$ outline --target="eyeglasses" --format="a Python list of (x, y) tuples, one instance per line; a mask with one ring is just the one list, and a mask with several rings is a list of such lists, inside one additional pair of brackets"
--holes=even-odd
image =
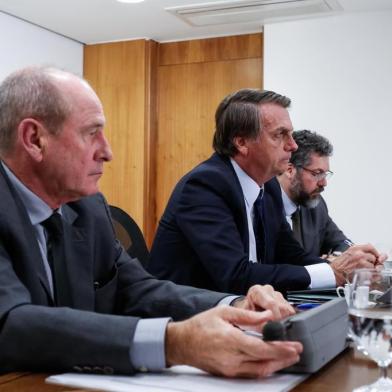
[(327, 180), (331, 178), (334, 173), (332, 171), (328, 171), (330, 170), (324, 172), (324, 171), (319, 172), (300, 166), (299, 167), (308, 172), (311, 173), (314, 178), (317, 182), (325, 179)]

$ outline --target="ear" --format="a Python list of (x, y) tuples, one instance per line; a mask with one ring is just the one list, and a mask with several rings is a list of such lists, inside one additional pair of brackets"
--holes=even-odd
[(38, 162), (42, 160), (43, 153), (47, 144), (48, 131), (41, 122), (31, 118), (27, 118), (22, 120), (18, 127), (18, 138), (20, 143), (22, 147), (30, 157), (34, 160)]
[(287, 177), (291, 180), (292, 179), (296, 176), (297, 170), (295, 166), (291, 163), (288, 163), (288, 166), (285, 173), (286, 173)]
[(240, 136), (237, 136), (233, 138), (233, 143), (235, 146), (237, 150), (237, 153), (243, 156), (247, 156), (248, 154), (248, 150), (247, 141), (244, 137)]

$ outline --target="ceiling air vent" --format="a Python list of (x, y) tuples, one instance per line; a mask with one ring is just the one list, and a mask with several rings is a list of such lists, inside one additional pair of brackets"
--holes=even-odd
[(268, 19), (298, 17), (302, 17), (311, 14), (317, 14), (340, 10), (342, 9), (337, 0), (255, 0), (251, 1), (241, 0), (235, 1), (220, 1), (183, 6), (165, 8), (165, 10), (174, 14), (189, 24), (195, 26), (204, 26), (220, 24), (255, 22), (262, 22)]

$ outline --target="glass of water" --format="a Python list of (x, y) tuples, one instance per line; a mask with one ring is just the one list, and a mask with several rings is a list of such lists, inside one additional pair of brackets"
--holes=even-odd
[(381, 371), (380, 377), (375, 383), (353, 390), (356, 392), (369, 392), (392, 391), (392, 381), (387, 375), (387, 368), (392, 362), (392, 270), (383, 270), (361, 269), (355, 271), (352, 282), (349, 300), (349, 314), (350, 334), (358, 350), (377, 363)]

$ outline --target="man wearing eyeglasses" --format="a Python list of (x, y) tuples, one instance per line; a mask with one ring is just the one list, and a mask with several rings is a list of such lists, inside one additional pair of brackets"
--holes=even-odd
[(292, 154), (287, 170), (277, 177), (282, 189), (282, 198), (285, 216), (293, 231), (294, 235), (305, 251), (315, 256), (324, 255), (330, 259), (349, 248), (352, 243), (330, 218), (326, 203), (321, 194), (327, 185), (327, 180), (334, 174), (329, 169), (329, 158), (332, 154), (334, 148), (326, 138), (314, 132), (307, 130), (293, 132), (293, 137), (298, 147)]

